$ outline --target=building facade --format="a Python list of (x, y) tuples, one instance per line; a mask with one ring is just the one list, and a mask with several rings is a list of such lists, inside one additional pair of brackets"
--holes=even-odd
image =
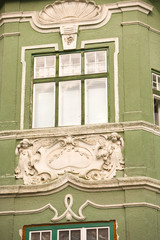
[(159, 239), (160, 233), (160, 117), (160, 4), (157, 0), (129, 1), (101, 0), (92, 1), (88, 0), (28, 1), (7, 1), (1, 1), (0, 8), (0, 144), (0, 239), (7, 240), (111, 240)]

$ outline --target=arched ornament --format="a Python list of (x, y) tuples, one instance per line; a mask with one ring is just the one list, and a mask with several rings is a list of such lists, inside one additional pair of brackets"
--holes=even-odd
[(46, 30), (53, 31), (59, 29), (62, 36), (63, 48), (66, 49), (75, 49), (76, 47), (78, 28), (79, 26), (92, 25), (99, 23), (104, 20), (105, 16), (106, 18), (106, 13), (107, 9), (105, 6), (101, 6), (97, 5), (94, 1), (86, 0), (60, 0), (56, 1), (52, 4), (47, 5), (43, 10), (39, 12), (35, 12), (32, 18), (33, 22), (34, 25), (43, 31), (48, 31)]

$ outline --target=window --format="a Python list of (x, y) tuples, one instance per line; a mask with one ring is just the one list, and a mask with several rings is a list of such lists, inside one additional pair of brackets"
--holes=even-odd
[(154, 109), (154, 121), (156, 125), (160, 126), (160, 74), (154, 73), (152, 73), (152, 83), (153, 93)]
[(44, 56), (34, 56), (34, 69), (33, 92), (33, 106), (32, 127), (34, 128), (75, 125), (98, 123), (103, 123), (108, 122), (108, 104), (107, 69), (107, 49), (102, 49), (100, 50), (92, 50), (70, 53), (56, 53), (52, 55)]
[(29, 235), (29, 239), (32, 240), (51, 240), (52, 238), (52, 231), (30, 231)]
[(116, 225), (115, 221), (112, 221), (108, 222), (100, 222), (84, 223), (82, 224), (80, 223), (56, 225), (45, 225), (25, 226), (23, 228), (23, 235), (22, 240), (74, 240), (116, 240), (117, 238), (115, 230), (116, 230)]

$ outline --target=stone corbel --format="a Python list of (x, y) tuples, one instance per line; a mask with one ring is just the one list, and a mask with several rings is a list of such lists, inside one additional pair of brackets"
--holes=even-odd
[(60, 28), (60, 32), (62, 37), (63, 49), (65, 50), (70, 49), (74, 49), (76, 48), (77, 38), (78, 29), (78, 25), (74, 24), (76, 25), (71, 25), (67, 24), (69, 25), (62, 25)]

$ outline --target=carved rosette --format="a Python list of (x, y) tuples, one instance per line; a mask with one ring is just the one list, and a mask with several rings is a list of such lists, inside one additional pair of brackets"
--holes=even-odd
[(49, 182), (59, 178), (66, 173), (70, 173), (74, 175), (80, 179), (82, 178), (88, 181), (94, 180), (96, 181), (101, 180), (112, 179), (116, 174), (116, 170), (124, 170), (124, 163), (122, 155), (122, 149), (124, 145), (122, 137), (116, 133), (113, 133), (109, 135), (103, 135), (83, 137), (75, 137), (69, 136), (61, 138), (53, 139), (44, 139), (32, 140), (24, 139), (17, 145), (16, 150), (16, 155), (19, 156), (19, 162), (17, 167), (15, 170), (15, 174), (16, 178), (21, 178), (24, 180), (24, 184), (37, 184)]

